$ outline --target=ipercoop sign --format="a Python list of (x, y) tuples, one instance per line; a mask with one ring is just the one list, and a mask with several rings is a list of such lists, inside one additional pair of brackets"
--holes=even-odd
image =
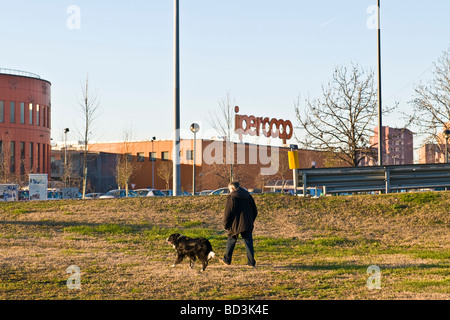
[(293, 126), (291, 121), (265, 117), (256, 117), (252, 115), (239, 115), (239, 108), (237, 105), (235, 108), (235, 133), (239, 135), (239, 139), (242, 140), (242, 135), (260, 136), (261, 133), (266, 137), (280, 138), (283, 142), (285, 145), (287, 140), (291, 139), (293, 134)]

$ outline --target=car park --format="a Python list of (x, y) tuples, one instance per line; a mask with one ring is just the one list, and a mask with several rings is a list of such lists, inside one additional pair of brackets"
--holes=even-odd
[(19, 190), (18, 193), (18, 197), (19, 201), (28, 201), (29, 199), (29, 191), (27, 190)]
[(85, 195), (85, 199), (97, 199), (101, 196), (105, 194), (103, 193), (89, 193)]
[(49, 190), (47, 192), (47, 200), (58, 200), (62, 199), (62, 192), (59, 191)]
[[(126, 190), (124, 189), (114, 189), (116, 190), (111, 190), (109, 191), (105, 194), (99, 197), (99, 199), (105, 199), (122, 198), (126, 197)], [(137, 197), (137, 193), (135, 191), (129, 190), (128, 193), (128, 197)]]
[(208, 194), (210, 195), (228, 195), (229, 193), (229, 191), (228, 187), (222, 187), (224, 188), (220, 188), (213, 191)]
[(145, 188), (147, 189), (139, 189), (135, 190), (135, 191), (139, 197), (144, 197), (161, 196), (165, 196), (165, 195), (161, 190), (155, 189)]

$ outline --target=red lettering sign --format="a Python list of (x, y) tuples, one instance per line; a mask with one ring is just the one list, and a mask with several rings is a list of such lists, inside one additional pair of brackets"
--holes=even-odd
[(252, 115), (248, 116), (246, 115), (242, 115), (236, 114), (239, 112), (239, 108), (237, 105), (235, 108), (235, 131), (239, 136), (241, 141), (243, 135), (260, 136), (261, 133), (266, 137), (278, 138), (282, 139), (283, 143), (286, 144), (286, 140), (291, 139), (293, 134), (293, 126), (290, 120), (286, 120), (270, 119), (267, 117), (256, 117)]

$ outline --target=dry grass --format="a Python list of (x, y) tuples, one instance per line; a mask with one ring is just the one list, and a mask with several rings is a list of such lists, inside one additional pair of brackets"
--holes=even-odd
[[(165, 243), (165, 238), (175, 230), (187, 235), (210, 237), (220, 230), (225, 198), (220, 196), (168, 198), (146, 198), (115, 200), (58, 201), (0, 204), (0, 299), (263, 299), (450, 299), (449, 269), (450, 265), (450, 193), (434, 193), (400, 194), (376, 196), (354, 196), (307, 199), (278, 195), (256, 195), (255, 199), (260, 212), (254, 232), (257, 268), (251, 269), (245, 267), (246, 259), (242, 241), (238, 242), (232, 267), (226, 267), (213, 260), (203, 274), (199, 272), (200, 264), (189, 270), (187, 261), (173, 269), (169, 267), (175, 259), (174, 250)], [(367, 286), (367, 269), (372, 264), (381, 268), (381, 289), (369, 290)], [(77, 265), (81, 271), (81, 289), (69, 290), (67, 286), (69, 275), (66, 270), (69, 265)], [(226, 238), (221, 235), (210, 239), (219, 258), (223, 253)]]

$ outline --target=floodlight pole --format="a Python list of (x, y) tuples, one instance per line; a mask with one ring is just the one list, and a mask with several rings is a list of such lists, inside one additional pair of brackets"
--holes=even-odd
[(174, 125), (173, 148), (173, 195), (176, 196), (180, 195), (181, 189), (181, 183), (180, 156), (180, 83), (179, 60), (179, 0), (174, 0)]
[(377, 30), (378, 36), (378, 74), (378, 165), (381, 166), (383, 165), (383, 159), (382, 140), (383, 142), (382, 135), (382, 97), (381, 90), (382, 92), (381, 79), (381, 34), (380, 11), (380, 0), (378, 0), (378, 7), (377, 14), (378, 26)]

